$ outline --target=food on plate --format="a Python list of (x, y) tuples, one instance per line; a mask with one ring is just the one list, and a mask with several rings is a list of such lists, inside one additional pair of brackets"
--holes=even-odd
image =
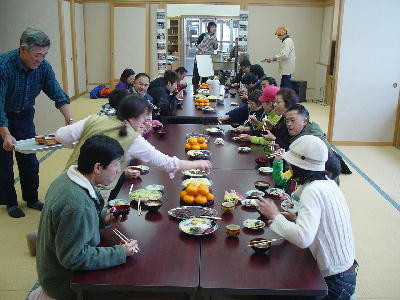
[(130, 193), (129, 196), (132, 199), (136, 201), (146, 201), (153, 200), (151, 201), (158, 200), (162, 197), (162, 193), (156, 190), (140, 189), (139, 189)]
[(237, 136), (231, 138), (233, 139), (231, 140), (236, 141), (240, 141), (240, 138)]
[(259, 190), (251, 190), (247, 191), (245, 195), (247, 196), (245, 197), (252, 198), (257, 198), (261, 196), (261, 197), (265, 195), (265, 193)]
[(207, 97), (208, 99), (212, 101), (215, 100), (223, 99), (223, 96), (219, 96), (211, 95)]
[(202, 207), (200, 206), (181, 206), (183, 207), (178, 207), (170, 210), (169, 209), (168, 214), (176, 218), (185, 219), (194, 217), (207, 216), (214, 217), (212, 216), (217, 216), (217, 212), (215, 209)]
[(210, 101), (208, 99), (202, 98), (198, 98), (200, 99), (196, 99), (195, 102), (195, 106), (208, 106), (210, 105)]
[(271, 173), (273, 172), (273, 168), (271, 167), (262, 167), (258, 168), (258, 170), (261, 174), (262, 173), (266, 174)]
[(209, 89), (209, 85), (205, 83), (203, 83), (200, 85), (200, 89)]
[(216, 138), (214, 142), (214, 144), (221, 145), (225, 144), (224, 143), (224, 140), (221, 138)]
[(249, 241), (249, 246), (254, 250), (256, 254), (263, 254), (269, 250), (271, 246), (271, 241), (266, 240), (263, 238), (255, 238)]
[(249, 147), (238, 147), (238, 151), (241, 152), (247, 153), (251, 151), (251, 148)]
[(186, 170), (182, 171), (182, 174), (186, 176), (193, 177), (204, 177), (209, 174), (208, 173), (202, 170), (198, 169), (189, 169), (191, 170)]
[(247, 198), (242, 200), (241, 201), (242, 205), (246, 206), (247, 207), (256, 207), (257, 205), (256, 199), (252, 198)]
[(224, 196), (224, 201), (227, 202), (231, 202), (235, 204), (235, 205), (244, 198), (243, 196), (238, 193), (234, 190), (230, 190), (232, 191), (225, 191)]
[(266, 181), (256, 181), (254, 184), (255, 188), (259, 190), (264, 192), (266, 189), (270, 187), (270, 184)]
[(150, 190), (154, 190), (162, 192), (164, 189), (164, 185), (155, 184), (152, 184), (148, 185), (144, 188)]
[(36, 135), (35, 138), (36, 143), (39, 144), (43, 145), (45, 141), (45, 135)]
[(199, 185), (204, 184), (211, 187), (212, 183), (208, 178), (188, 178), (182, 182), (183, 186), (185, 186), (185, 187), (190, 184), (194, 184), (198, 186)]
[(254, 229), (254, 230), (263, 228), (264, 226), (265, 228), (265, 224), (262, 220), (254, 219), (247, 219), (243, 221), (243, 226), (249, 229)]
[(186, 141), (185, 148), (186, 151), (193, 150), (205, 150), (209, 147), (208, 146), (206, 142), (207, 141), (205, 137), (199, 136), (201, 137), (194, 137), (190, 136), (192, 137), (188, 137)]
[(181, 221), (179, 224), (179, 229), (184, 232), (188, 234), (195, 235), (206, 235), (211, 233), (215, 231), (218, 227), (215, 221), (207, 219), (193, 218), (189, 218), (191, 219), (186, 219)]
[(212, 153), (206, 150), (194, 149), (192, 147), (192, 150), (188, 150), (187, 154), (193, 159), (208, 159), (208, 157)]
[(293, 213), (297, 213), (299, 208), (299, 203), (298, 201), (288, 200), (284, 200), (283, 202), (282, 200), (281, 206), (283, 210), (288, 211)]
[[(211, 192), (208, 185), (204, 184), (196, 184), (192, 182), (187, 184), (186, 188), (182, 191), (180, 193), (180, 199), (184, 202), (188, 204), (192, 204), (195, 203), (199, 205), (204, 205), (214, 200), (214, 196)], [(204, 178), (200, 178), (198, 179), (202, 179)]]
[(220, 134), (224, 132), (224, 130), (218, 127), (212, 127), (204, 129), (210, 134)]
[(121, 199), (113, 199), (115, 200), (110, 200), (108, 203), (109, 206), (114, 206), (125, 205), (129, 205), (130, 203), (130, 201), (129, 200)]
[(270, 188), (266, 190), (266, 192), (268, 195), (277, 196), (277, 197), (284, 193), (285, 193), (284, 190), (277, 188)]

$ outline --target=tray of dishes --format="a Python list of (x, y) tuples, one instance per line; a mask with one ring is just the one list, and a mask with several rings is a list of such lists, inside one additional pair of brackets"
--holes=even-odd
[(39, 143), (38, 141), (38, 137), (24, 140), (20, 140), (16, 142), (15, 151), (25, 154), (29, 154), (34, 153), (60, 149), (65, 147), (63, 145), (56, 142), (55, 138), (48, 138), (47, 142), (45, 136), (43, 136), (43, 142)]
[(216, 231), (218, 227), (217, 223), (213, 220), (202, 218), (188, 218), (190, 219), (185, 219), (180, 222), (179, 225), (179, 229), (183, 232), (190, 235), (199, 236), (203, 236), (208, 235)]
[(168, 214), (173, 217), (180, 219), (185, 219), (203, 216), (213, 217), (217, 216), (217, 212), (215, 209), (198, 206), (180, 206), (182, 207), (177, 207), (172, 209), (168, 211)]

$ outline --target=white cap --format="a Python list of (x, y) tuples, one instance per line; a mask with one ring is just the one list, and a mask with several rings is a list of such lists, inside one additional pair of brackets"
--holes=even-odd
[(289, 151), (284, 154), (283, 157), (287, 162), (293, 165), (305, 170), (316, 171), (325, 171), (325, 164), (328, 158), (328, 149), (326, 145), (320, 138), (310, 135), (305, 135), (300, 137), (291, 144), (289, 148)]

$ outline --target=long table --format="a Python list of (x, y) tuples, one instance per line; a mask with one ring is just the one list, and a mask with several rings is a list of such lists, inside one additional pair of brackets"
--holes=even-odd
[[(225, 191), (234, 189), (243, 194), (254, 187), (253, 183), (257, 180), (265, 180), (272, 182), (271, 176), (261, 176), (256, 169), (253, 158), (262, 151), (255, 146), (251, 153), (239, 155), (229, 159), (229, 155), (234, 155), (235, 144), (229, 141), (229, 133), (224, 137), (227, 142), (222, 147), (209, 143), (213, 155), (211, 160), (216, 168), (211, 171), (209, 177), (213, 182), (212, 190), (216, 200), (214, 206), (222, 218), (218, 223), (219, 229), (210, 236), (202, 238), (194, 238), (179, 231), (178, 226), (179, 220), (169, 217), (167, 213), (169, 209), (181, 205), (178, 194), (182, 189), (182, 176), (178, 172), (173, 180), (164, 171), (157, 168), (151, 168), (149, 174), (125, 183), (117, 198), (128, 199), (129, 186), (134, 183), (134, 189), (143, 188), (149, 184), (162, 184), (166, 187), (163, 198), (164, 204), (157, 213), (145, 213), (138, 217), (135, 205), (133, 205), (129, 219), (117, 226), (125, 235), (138, 240), (141, 251), (132, 257), (127, 258), (127, 264), (104, 270), (75, 272), (72, 285), (82, 300), (90, 290), (179, 292), (190, 298), (194, 298), (197, 292), (207, 295), (219, 294), (268, 295), (297, 295), (322, 296), (326, 294), (326, 285), (314, 259), (308, 249), (301, 249), (285, 241), (274, 244), (268, 255), (254, 255), (252, 249), (247, 246), (247, 242), (254, 237), (274, 238), (278, 236), (266, 227), (257, 231), (242, 229), (238, 238), (227, 238), (224, 229), (225, 225), (232, 223), (242, 225), (243, 219), (260, 217), (256, 210), (240, 206), (231, 214), (222, 214), (219, 207)], [(168, 134), (162, 138), (153, 136), (148, 139), (157, 147), (166, 152), (181, 153), (179, 149), (183, 149), (184, 135), (188, 130), (201, 130), (205, 126), (197, 125), (168, 125)], [(119, 241), (109, 228), (102, 233), (102, 246), (113, 245)], [(279, 201), (274, 199), (279, 206)]]
[(233, 97), (227, 92), (225, 93), (224, 87), (221, 87), (221, 94), (224, 98), (224, 105), (219, 105), (215, 102), (210, 102), (212, 107), (213, 106), (217, 107), (215, 112), (205, 112), (195, 107), (193, 97), (193, 93), (192, 86), (187, 86), (187, 92), (183, 99), (182, 104), (176, 111), (174, 115), (170, 116), (165, 116), (161, 117), (162, 121), (167, 123), (182, 124), (218, 124), (217, 117), (221, 116), (238, 106), (230, 105), (236, 103), (242, 105), (243, 103), (239, 98), (237, 94)]

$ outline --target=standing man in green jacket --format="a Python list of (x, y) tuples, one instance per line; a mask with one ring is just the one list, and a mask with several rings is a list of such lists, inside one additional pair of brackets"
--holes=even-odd
[(37, 247), (37, 258), (36, 256), (38, 279), (40, 286), (31, 292), (28, 299), (43, 299), (38, 297), (46, 296), (57, 299), (75, 299), (77, 295), (70, 289), (70, 280), (74, 270), (93, 270), (106, 268), (126, 263), (126, 257), (132, 255), (137, 252), (137, 240), (132, 240), (128, 243), (111, 247), (98, 247), (100, 240), (100, 234), (99, 229), (120, 221), (125, 221), (127, 217), (121, 219), (121, 216), (116, 219), (110, 211), (104, 208), (104, 201), (95, 185), (108, 185), (120, 174), (120, 160), (124, 153), (123, 149), (115, 139), (102, 135), (96, 135), (91, 137), (82, 145), (77, 165), (72, 166), (52, 182), (46, 194), (46, 203), (41, 215), (38, 232)]
[[(24, 213), (18, 206), (16, 190), (14, 186), (13, 157), (13, 151), (16, 145), (16, 141), (35, 137), (34, 115), (35, 111), (34, 106), (36, 98), (42, 90), (53, 101), (64, 117), (66, 125), (72, 122), (68, 95), (61, 88), (55, 77), (52, 67), (45, 59), (50, 46), (50, 39), (45, 33), (38, 29), (28, 28), (22, 34), (19, 48), (0, 55), (0, 187), (0, 205), (7, 205), (8, 214), (15, 218), (25, 217)], [(44, 204), (38, 200), (39, 172), (39, 165), (35, 154), (14, 153), (18, 166), (23, 199), (29, 208), (41, 210)]]

